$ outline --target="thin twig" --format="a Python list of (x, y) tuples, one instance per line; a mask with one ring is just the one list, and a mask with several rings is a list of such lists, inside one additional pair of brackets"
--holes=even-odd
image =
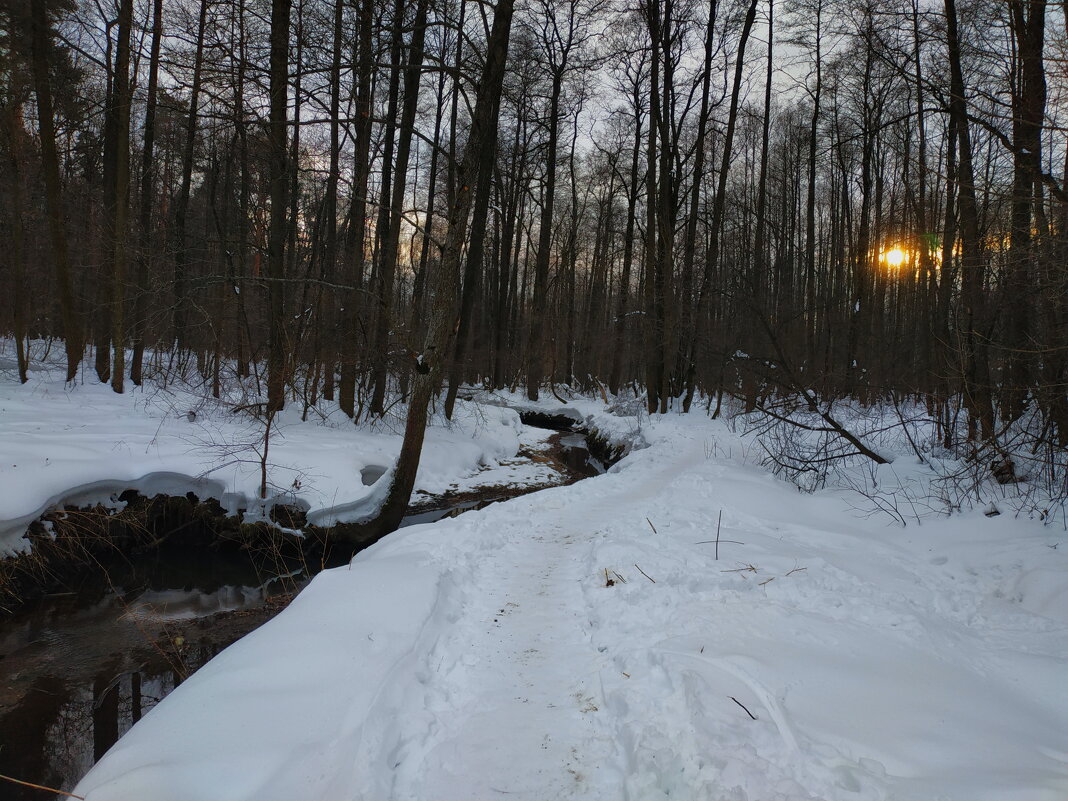
[(788, 573), (784, 575), (788, 576), (791, 575), (796, 572), (803, 571), (807, 570), (807, 567), (796, 567), (788, 572)]
[(720, 539), (721, 524), (722, 518), (722, 510), (720, 508), (717, 523), (717, 528), (715, 546), (715, 560), (718, 561), (718, 555)]
[(758, 720), (757, 716), (753, 715), (748, 708), (734, 697), (729, 695), (729, 698), (735, 702), (739, 706), (748, 714), (751, 719), (755, 721)]
[(649, 519), (650, 518), (646, 517), (647, 522), (654, 533), (654, 534), (658, 534), (658, 533), (655, 527)]
[(762, 587), (771, 582), (775, 580), (775, 577), (772, 577), (760, 583), (757, 585)]
[(653, 579), (647, 574), (636, 564), (633, 564), (635, 568), (652, 583), (656, 583), (654, 579)]
[(16, 784), (35, 789), (42, 790), (72, 798), (79, 799), (85, 801), (85, 797), (64, 791), (42, 785), (16, 779), (6, 775), (0, 774), (0, 779), (8, 781)]

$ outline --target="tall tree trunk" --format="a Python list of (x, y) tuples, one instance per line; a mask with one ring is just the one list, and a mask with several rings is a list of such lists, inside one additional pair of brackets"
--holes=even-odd
[(614, 330), (615, 347), (613, 349), (609, 381), (609, 388), (613, 394), (619, 393), (622, 377), (622, 358), (626, 348), (626, 338), (629, 297), (634, 251), (634, 238), (636, 223), (636, 208), (638, 195), (639, 165), (642, 138), (642, 129), (640, 109), (640, 87), (636, 81), (632, 98), (634, 110), (634, 137), (628, 187), (628, 205), (623, 247), (623, 255)]
[(289, 44), (291, 0), (272, 0), (270, 39), (269, 180), (271, 203), (268, 236), (268, 312), (269, 318), (268, 389), (267, 412), (272, 413), (283, 409), (286, 383), (286, 350), (284, 308), (285, 244), (287, 229), (287, 193), (289, 177), (287, 146), (289, 63)]
[[(378, 257), (373, 286), (377, 296), (377, 306), (372, 339), (373, 390), (370, 410), (372, 415), (383, 416), (388, 383), (389, 350), (396, 257), (396, 248), (391, 246), (393, 239), (391, 234), (394, 182), (398, 185), (403, 196), (406, 176), (394, 173), (394, 150), (396, 146), (403, 37), (403, 18), (407, 0), (396, 0), (391, 34), (390, 75), (383, 147), (381, 185), (377, 224), (375, 230)], [(404, 71), (406, 84), (408, 73)]]
[(82, 357), (83, 333), (73, 294), (68, 243), (56, 138), (48, 52), (53, 34), (47, 17), (46, 4), (42, 2), (31, 2), (31, 56), (33, 64), (33, 78), (39, 118), (39, 132), (46, 201), (67, 360), (66, 381), (74, 381)]
[(159, 62), (162, 36), (162, 14), (163, 0), (153, 0), (152, 32), (141, 165), (141, 178), (138, 231), (139, 237), (136, 274), (136, 293), (132, 326), (133, 351), (130, 372), (131, 381), (136, 385), (141, 385), (148, 310), (149, 271), (151, 244), (152, 213), (156, 172), (154, 147), (155, 143)]
[[(474, 195), (470, 239), (463, 277), (462, 294), (454, 347), (449, 374), (449, 383), (444, 409), (447, 418), (452, 419), (463, 367), (470, 332), (472, 315), (482, 266), (488, 220), (493, 165), (497, 147), (497, 125), (493, 124), (485, 133), (486, 138), (480, 150), (478, 163), (475, 168), (478, 181)], [(496, 97), (493, 108), (488, 112), (493, 120), (497, 120), (499, 115), (500, 98)]]
[[(805, 309), (804, 316), (805, 368), (807, 377), (814, 366), (814, 320), (817, 310), (815, 298), (816, 244), (816, 187), (818, 128), (821, 108), (822, 90), (822, 22), (823, 0), (819, 0), (816, 5), (815, 28), (815, 53), (814, 57), (815, 85), (812, 96), (813, 106), (809, 131), (809, 139), (805, 239), (805, 289), (804, 293)], [(866, 258), (866, 254), (862, 254), (861, 258)]]
[(553, 71), (548, 116), (548, 138), (546, 150), (546, 170), (543, 193), (538, 246), (535, 267), (533, 300), (530, 310), (530, 332), (528, 344), (527, 397), (533, 401), (538, 400), (540, 385), (544, 376), (545, 364), (544, 344), (549, 278), (549, 269), (555, 200), (558, 146), (559, 110), (563, 76), (562, 68)]
[[(651, 48), (649, 95), (649, 122), (646, 145), (646, 226), (644, 248), (644, 279), (643, 288), (644, 310), (644, 337), (646, 398), (647, 410), (652, 414), (658, 412), (660, 383), (662, 368), (656, 297), (657, 245), (658, 152), (658, 136), (661, 125), (660, 55), (661, 40), (660, 9), (658, 0), (646, 0), (644, 10)], [(659, 147), (667, 147), (667, 143), (659, 143)]]
[[(338, 188), (340, 172), (340, 105), (344, 1), (334, 0), (333, 39), (330, 80), (330, 141), (329, 170), (323, 205), (325, 228), (320, 278), (332, 282), (336, 271), (337, 251), (337, 228)], [(326, 373), (324, 387), (324, 399), (333, 400), (335, 363), (337, 352), (332, 336), (324, 354)], [(330, 319), (336, 319), (331, 312)]]
[(1015, 77), (1012, 98), (1012, 137), (1014, 172), (1009, 253), (1009, 276), (1007, 281), (1006, 326), (1004, 345), (1006, 362), (1001, 405), (1003, 415), (1010, 420), (1018, 419), (1025, 412), (1033, 365), (1029, 354), (1035, 347), (1032, 304), (1034, 280), (1037, 272), (1032, 231), (1039, 228), (1033, 211), (1043, 212), (1035, 204), (1036, 190), (1041, 196), (1042, 152), (1042, 136), (1045, 119), (1046, 85), (1043, 62), (1046, 0), (1009, 0), (1010, 24), (1016, 47)]
[(767, 58), (764, 99), (764, 112), (762, 120), (761, 150), (756, 205), (756, 216), (754, 242), (755, 255), (751, 291), (755, 305), (761, 310), (765, 288), (770, 282), (767, 273), (770, 267), (768, 245), (766, 241), (767, 213), (767, 193), (772, 89), (773, 77), (774, 35), (774, 0), (769, 0), (768, 5)]
[(660, 42), (663, 57), (662, 70), (663, 95), (659, 104), (659, 174), (656, 217), (657, 221), (656, 254), (652, 275), (654, 283), (654, 297), (653, 316), (656, 334), (650, 347), (656, 347), (655, 370), (658, 385), (656, 393), (661, 414), (668, 411), (671, 377), (669, 370), (669, 360), (672, 356), (675, 331), (675, 313), (673, 288), (675, 252), (675, 237), (678, 202), (678, 171), (675, 167), (679, 144), (674, 122), (676, 117), (675, 98), (675, 72), (678, 58), (674, 44), (677, 34), (673, 2), (665, 2)]
[[(389, 223), (385, 231), (381, 253), (378, 290), (379, 296), (379, 313), (376, 324), (375, 347), (377, 362), (374, 393), (372, 400), (372, 413), (381, 415), (384, 411), (384, 402), (388, 377), (387, 371), (392, 317), (392, 305), (404, 201), (407, 187), (407, 174), (420, 85), (420, 79), (423, 60), (428, 0), (419, 0), (415, 10), (414, 25), (404, 76), (404, 95), (397, 141), (397, 152), (390, 205), (386, 210)], [(403, 0), (398, 0), (396, 14), (402, 14)]]
[(105, 23), (106, 46), (104, 59), (105, 81), (101, 170), (101, 210), (95, 203), (91, 208), (91, 213), (100, 219), (99, 253), (91, 283), (94, 297), (93, 308), (89, 318), (92, 334), (95, 372), (100, 383), (108, 383), (111, 371), (111, 322), (113, 235), (112, 228), (115, 205), (115, 180), (117, 156), (116, 139), (118, 126), (114, 96), (115, 88), (114, 59), (115, 43), (112, 37), (115, 22), (108, 19)]
[(188, 210), (191, 190), (195, 140), (197, 131), (199, 97), (201, 89), (203, 69), (204, 41), (209, 0), (200, 0), (194, 67), (183, 148), (181, 182), (175, 208), (173, 248), (174, 254), (174, 294), (173, 323), (174, 341), (179, 351), (187, 347), (188, 322), (187, 275), (189, 258), (186, 237)]
[(350, 216), (350, 231), (348, 238), (349, 284), (356, 288), (344, 291), (344, 306), (341, 312), (341, 332), (342, 344), (338, 394), (340, 409), (352, 419), (355, 415), (356, 364), (357, 360), (356, 331), (358, 289), (362, 283), (366, 253), (366, 213), (370, 163), (373, 58), (372, 45), (374, 0), (361, 0), (359, 20), (356, 119), (354, 170)]
[(112, 248), (112, 301), (111, 318), (112, 324), (113, 364), (111, 372), (111, 385), (114, 392), (122, 393), (124, 389), (126, 332), (124, 314), (128, 249), (128, 233), (127, 226), (130, 174), (130, 127), (131, 105), (130, 70), (130, 45), (133, 9), (133, 0), (122, 0), (119, 13), (118, 36), (113, 94), (115, 125), (114, 155), (115, 161), (114, 208), (110, 217)]
[(20, 383), (28, 382), (28, 360), (26, 336), (26, 289), (25, 280), (23, 207), (20, 165), (24, 132), (20, 107), (15, 90), (15, 74), (13, 70), (9, 74), (9, 98), (3, 110), (3, 131), (8, 157), (8, 164), (10, 231), (10, 244), (6, 256), (11, 268), (13, 297), (13, 333), (15, 341), (18, 376)]
[(418, 268), (413, 284), (412, 312), (410, 329), (417, 337), (423, 333), (424, 322), (423, 307), (431, 250), (435, 245), (434, 237), (437, 190), (439, 175), (440, 138), (443, 116), (446, 76), (446, 71), (441, 71), (438, 82), (434, 131), (432, 140), (427, 193), (427, 205)]
[(976, 195), (970, 127), (967, 110), (955, 0), (944, 0), (947, 32), (947, 47), (951, 76), (950, 114), (956, 129), (958, 158), (957, 177), (961, 255), (961, 289), (963, 309), (959, 324), (963, 353), (963, 389), (971, 427), (986, 441), (994, 437), (994, 414), (985, 348), (980, 324), (983, 314), (983, 257)]

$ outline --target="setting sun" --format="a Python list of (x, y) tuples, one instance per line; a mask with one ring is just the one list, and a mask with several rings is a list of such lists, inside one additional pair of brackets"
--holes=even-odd
[(894, 248), (883, 253), (883, 258), (889, 267), (898, 268), (907, 260), (907, 254), (899, 248)]

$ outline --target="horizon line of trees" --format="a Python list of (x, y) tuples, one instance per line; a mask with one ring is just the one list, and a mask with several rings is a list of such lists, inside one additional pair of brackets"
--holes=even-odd
[(750, 410), (787, 395), (811, 406), (848, 396), (868, 403), (893, 392), (923, 400), (951, 443), (961, 409), (969, 440), (994, 441), (1003, 427), (1036, 411), (1044, 441), (1063, 448), (1068, 440), (1068, 10), (1039, 0), (706, 0), (529, 0), (488, 3), (455, 0), (9, 0), (0, 11), (0, 269), (9, 291), (0, 300), (0, 328), (15, 339), (21, 379), (27, 379), (29, 337), (62, 338), (72, 380), (88, 353), (96, 376), (119, 392), (169, 365), (198, 371), (218, 396), (228, 365), (264, 384), (268, 412), (280, 409), (295, 386), (309, 403), (334, 399), (351, 418), (382, 414), (397, 391), (423, 404), (441, 390), (450, 416), (461, 383), (524, 388), (534, 400), (547, 384), (644, 393), (650, 413), (690, 407), (696, 393), (737, 395)]

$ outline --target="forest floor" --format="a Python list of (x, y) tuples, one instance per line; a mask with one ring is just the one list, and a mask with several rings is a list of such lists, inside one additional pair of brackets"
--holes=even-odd
[(278, 617), (232, 646), (187, 680), (128, 733), (74, 790), (91, 801), (267, 801), (547, 799), (781, 801), (824, 799), (983, 801), (1058, 801), (1068, 795), (1068, 693), (1068, 546), (1063, 528), (1007, 514), (987, 518), (980, 509), (899, 525), (886, 516), (860, 516), (840, 489), (804, 495), (747, 460), (752, 447), (725, 423), (696, 414), (643, 419), (607, 414), (602, 405), (580, 401), (569, 410), (631, 449), (608, 474), (393, 533), (343, 567), (319, 574)]

